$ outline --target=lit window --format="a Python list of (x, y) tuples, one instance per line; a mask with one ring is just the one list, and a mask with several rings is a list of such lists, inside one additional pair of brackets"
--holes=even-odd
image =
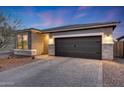
[(23, 43), (22, 41), (23, 45), (23, 49), (28, 49), (28, 38), (27, 34), (24, 34), (23, 37)]
[(22, 35), (20, 33), (18, 36), (18, 43), (17, 47), (18, 49), (22, 49)]
[(28, 49), (28, 37), (27, 33), (25, 34), (18, 34), (18, 43), (17, 48), (20, 49)]

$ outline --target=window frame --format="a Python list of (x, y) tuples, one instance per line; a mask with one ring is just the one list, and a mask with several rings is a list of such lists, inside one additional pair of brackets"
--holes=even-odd
[[(28, 40), (29, 42), (28, 37), (28, 33), (27, 32), (25, 33), (18, 33), (17, 36), (17, 47), (15, 48), (20, 49), (28, 49), (29, 48), (28, 45)], [(28, 47), (24, 48), (24, 42), (23, 44), (24, 40), (24, 35), (27, 35), (27, 39), (26, 46)], [(20, 35), (21, 39), (20, 41), (21, 43), (21, 48), (19, 48), (19, 39), (18, 35)]]

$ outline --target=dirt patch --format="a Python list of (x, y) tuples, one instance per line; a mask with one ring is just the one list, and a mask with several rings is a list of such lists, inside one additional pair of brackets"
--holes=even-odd
[(37, 61), (39, 59), (33, 59), (30, 57), (15, 57), (13, 58), (8, 59), (6, 58), (0, 58), (0, 72), (5, 70), (17, 67), (23, 65), (33, 62)]
[(124, 59), (117, 59), (113, 61), (104, 61), (103, 64), (103, 78), (104, 86), (107, 87), (124, 87)]

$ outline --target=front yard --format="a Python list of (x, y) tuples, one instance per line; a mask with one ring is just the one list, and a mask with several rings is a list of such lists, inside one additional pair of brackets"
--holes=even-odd
[(0, 52), (7, 51), (9, 51), (13, 49), (11, 48), (0, 48)]
[(0, 73), (0, 86), (4, 86), (27, 87), (87, 87), (85, 86), (89, 87), (94, 86), (94, 87), (98, 86), (102, 86), (102, 64), (100, 60), (93, 60), (76, 58), (62, 57), (47, 56), (45, 57), (41, 56), (40, 60), (37, 61), (32, 63), (28, 64), (12, 69), (1, 72)]
[[(37, 56), (36, 59), (32, 59), (31, 57), (16, 57), (8, 59), (5, 57), (0, 58), (0, 82), (3, 82), (3, 79), (8, 80), (8, 81), (14, 78), (13, 82), (15, 82), (15, 85), (13, 86), (89, 86), (95, 86), (114, 87), (124, 87), (124, 59), (117, 59), (113, 61), (98, 60), (84, 59), (73, 58), (63, 57), (58, 57), (43, 55), (45, 56)], [(8, 79), (7, 76), (10, 76)], [(16, 70), (12, 69), (13, 68), (15, 68), (15, 69)], [(18, 68), (15, 67), (20, 67)], [(14, 79), (16, 78), (17, 80)]]
[(5, 58), (0, 58), (0, 72), (6, 70), (17, 67), (23, 65), (33, 62), (37, 61), (39, 59), (33, 59), (30, 57), (16, 57), (8, 59), (7, 57), (3, 57)]
[(103, 78), (104, 86), (107, 87), (124, 87), (124, 59), (117, 59), (113, 61), (108, 61), (110, 62), (106, 61), (103, 61)]

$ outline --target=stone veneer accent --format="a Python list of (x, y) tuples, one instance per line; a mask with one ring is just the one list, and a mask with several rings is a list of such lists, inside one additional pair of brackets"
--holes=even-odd
[(102, 44), (102, 59), (113, 60), (113, 44)]
[(48, 46), (48, 54), (54, 56), (55, 54), (55, 45), (53, 44), (49, 45)]

